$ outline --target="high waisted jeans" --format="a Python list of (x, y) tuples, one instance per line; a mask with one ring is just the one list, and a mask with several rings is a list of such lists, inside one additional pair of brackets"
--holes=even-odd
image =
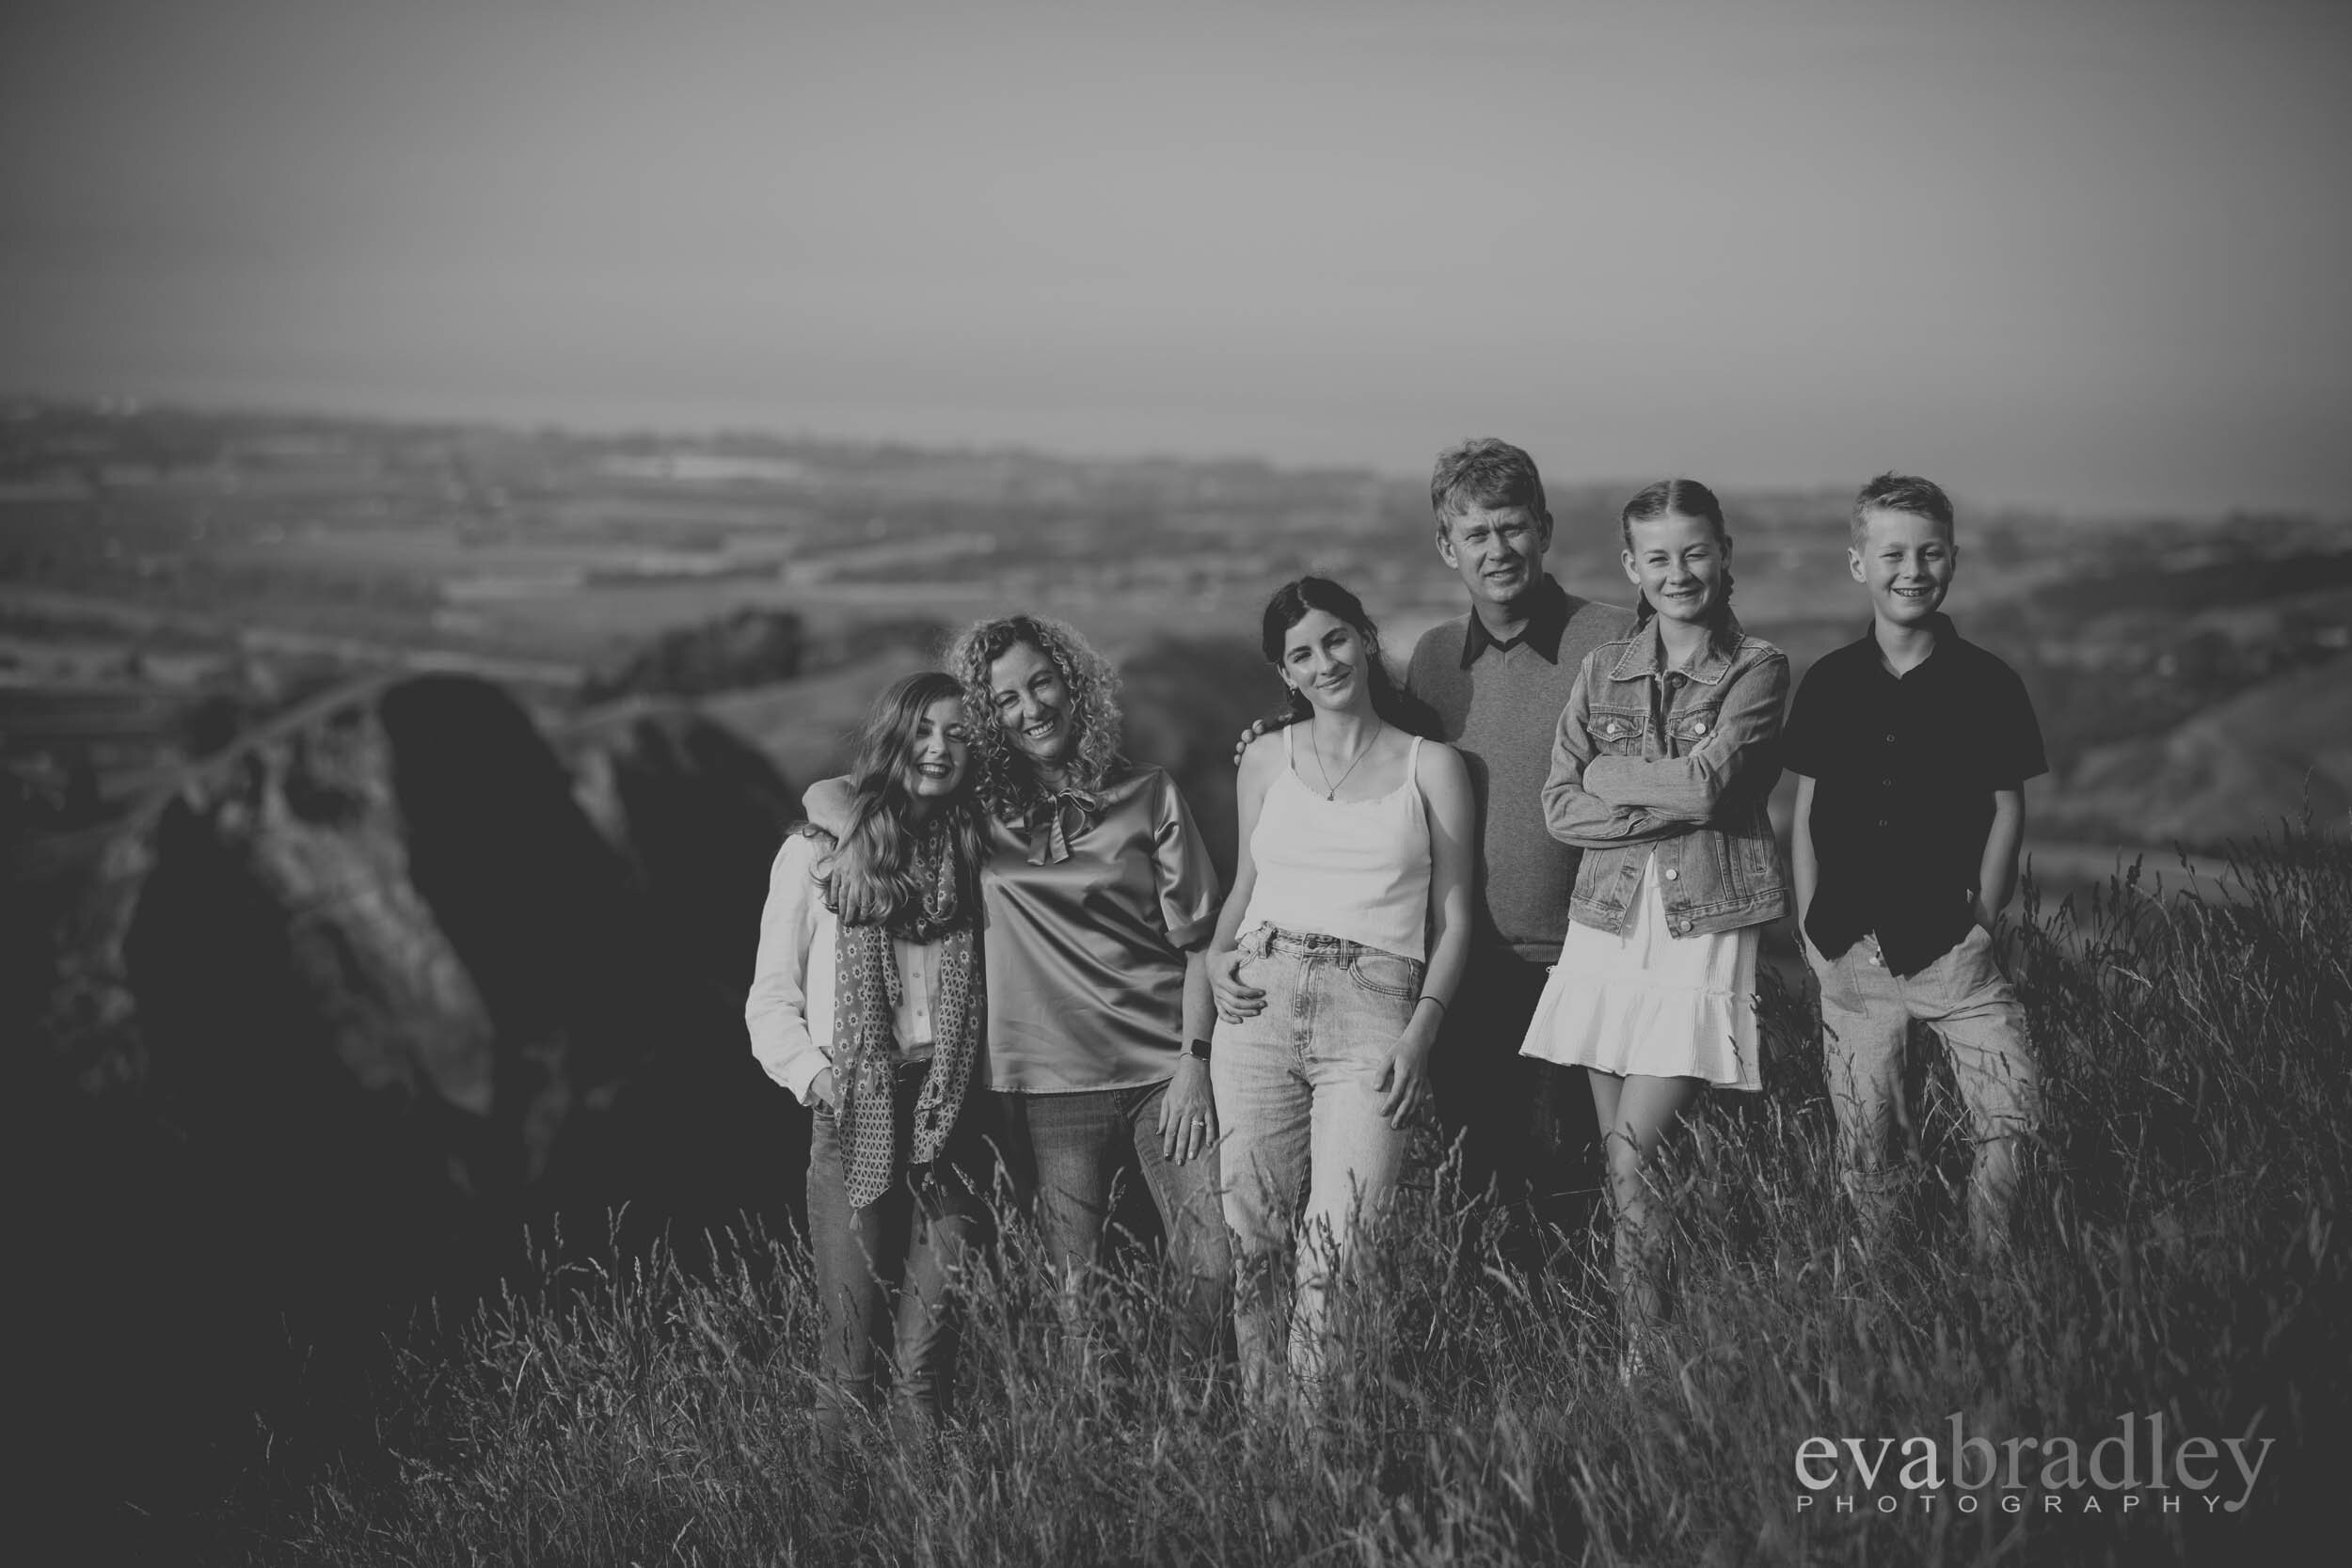
[(1411, 1139), (1381, 1115), (1375, 1079), (1411, 1017), (1422, 978), (1422, 964), (1335, 938), (1295, 934), (1263, 926), (1242, 937), (1244, 979), (1265, 991), (1263, 1009), (1248, 1021), (1217, 1023), (1211, 1076), (1223, 1130), (1224, 1211), (1237, 1255), (1236, 1338), (1247, 1390), (1263, 1399), (1283, 1382), (1285, 1325), (1278, 1321), (1279, 1279), (1275, 1266), (1295, 1234), (1295, 1300), (1287, 1330), (1288, 1376), (1302, 1394), (1313, 1394), (1327, 1358), (1333, 1278), (1348, 1273), (1366, 1226), (1378, 1217), (1395, 1188)]
[(977, 1168), (985, 1148), (975, 1123), (987, 1099), (979, 1090), (970, 1095), (945, 1157), (926, 1168), (903, 1168), (921, 1072), (901, 1069), (895, 1097), (902, 1166), (898, 1180), (864, 1209), (852, 1210), (848, 1202), (836, 1117), (820, 1107), (814, 1112), (807, 1186), (808, 1227), (820, 1307), (818, 1425), (825, 1448), (837, 1449), (850, 1411), (878, 1405), (877, 1374), (885, 1345), (890, 1348), (892, 1379), (903, 1425), (934, 1423), (949, 1402), (955, 1357), (954, 1293), (985, 1216)]

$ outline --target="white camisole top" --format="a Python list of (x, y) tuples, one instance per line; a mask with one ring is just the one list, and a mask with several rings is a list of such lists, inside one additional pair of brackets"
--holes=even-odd
[(1250, 844), (1257, 877), (1241, 927), (1245, 932), (1267, 924), (1293, 932), (1338, 938), (1416, 961), (1425, 960), (1428, 894), (1431, 869), (1430, 832), (1416, 777), (1421, 738), (1413, 738), (1401, 784), (1375, 800), (1343, 802), (1327, 800), (1295, 776), (1293, 725), (1283, 729), (1286, 767), (1265, 794)]

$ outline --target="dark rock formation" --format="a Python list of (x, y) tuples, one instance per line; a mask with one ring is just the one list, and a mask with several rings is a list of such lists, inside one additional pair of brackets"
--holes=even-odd
[(679, 958), (698, 979), (740, 995), (757, 947), (756, 913), (765, 896), (770, 856), (745, 852), (764, 845), (771, 852), (798, 813), (798, 801), (780, 799), (783, 783), (767, 755), (726, 727), (684, 705), (632, 703), (603, 710), (574, 724), (561, 739), (576, 798), (606, 841), (626, 857), (660, 927), (680, 949)]
[(76, 956), (118, 980), (113, 995), (135, 1021), (138, 1045), (129, 1077), (190, 1136), (301, 1174), (305, 1191), (369, 1195), (369, 1204), (439, 1230), (451, 1205), (508, 1218), (566, 1204), (636, 1201), (705, 1218), (744, 1202), (766, 1209), (782, 1195), (771, 1180), (747, 1191), (736, 1180), (765, 1170), (770, 1150), (732, 1148), (761, 1128), (738, 1109), (758, 1087), (739, 1022), (768, 860), (793, 809), (789, 789), (755, 752), (686, 709), (649, 709), (596, 723), (557, 752), (520, 705), (499, 688), (466, 676), (423, 676), (243, 752), (172, 800), (149, 832), (119, 958)]
[[(165, 1492), (221, 1483), (200, 1466), (181, 1473), (192, 1433), (243, 1425), (273, 1397), (255, 1378), (293, 1365), (289, 1346), (365, 1345), (403, 1303), (460, 1303), (518, 1260), (525, 1225), (569, 1220), (574, 1237), (601, 1242), (612, 1209), (685, 1240), (747, 1211), (787, 1225), (798, 1207), (806, 1120), (751, 1062), (740, 1017), (769, 863), (796, 807), (795, 793), (758, 752), (688, 708), (643, 706), (603, 714), (550, 739), (505, 690), (470, 677), (433, 675), (330, 700), (203, 763), (171, 800), (108, 836), (24, 863), (43, 875), (12, 887), (6, 921), (11, 1232), (31, 1245), (20, 1261), (43, 1281), (37, 1332), (71, 1377), (35, 1404)], [(296, 1401), (326, 1422), (367, 1419), (365, 1388), (317, 1371)]]

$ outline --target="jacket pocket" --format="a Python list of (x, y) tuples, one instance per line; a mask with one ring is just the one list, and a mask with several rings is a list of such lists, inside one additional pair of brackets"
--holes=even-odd
[(1641, 756), (1647, 716), (1645, 710), (1595, 705), (1588, 718), (1588, 729), (1597, 755)]
[(1666, 729), (1673, 754), (1680, 757), (1694, 750), (1715, 732), (1719, 724), (1720, 704), (1677, 711), (1668, 716)]

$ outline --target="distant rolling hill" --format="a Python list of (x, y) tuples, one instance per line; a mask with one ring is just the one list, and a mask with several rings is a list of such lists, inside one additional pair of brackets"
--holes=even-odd
[(2049, 827), (2086, 834), (2103, 829), (2136, 843), (2203, 846), (2248, 840), (2302, 816), (2307, 805), (2315, 822), (2343, 831), (2352, 811), (2352, 654), (2252, 687), (2163, 731), (2092, 748), (2072, 768), (2051, 803)]

